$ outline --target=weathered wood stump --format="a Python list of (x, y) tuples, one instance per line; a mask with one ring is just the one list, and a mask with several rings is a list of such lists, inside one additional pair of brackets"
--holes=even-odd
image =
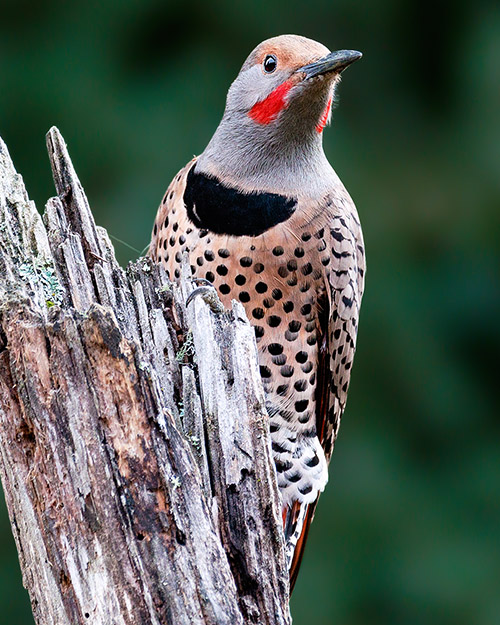
[(122, 624), (289, 624), (288, 579), (284, 558), (278, 496), (253, 333), (240, 303), (218, 316), (198, 297), (186, 310), (184, 301), (193, 288), (186, 269), (180, 288), (169, 283), (162, 269), (143, 257), (124, 270), (118, 266), (106, 231), (96, 226), (60, 133), (53, 127), (46, 137), (58, 196), (49, 200), (42, 220), (13, 167), (6, 146), (0, 142), (0, 471), (24, 580), (30, 595), (37, 625)]

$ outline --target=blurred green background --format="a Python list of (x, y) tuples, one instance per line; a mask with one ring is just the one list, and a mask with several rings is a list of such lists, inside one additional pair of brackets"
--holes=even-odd
[[(498, 408), (500, 221), (500, 8), (497, 0), (330, 2), (319, 1), (181, 2), (149, 0), (51, 1), (0, 2), (0, 132), (39, 209), (54, 192), (43, 137), (53, 123), (61, 129), (97, 219), (114, 236), (141, 250), (147, 245), (157, 206), (170, 179), (185, 162), (204, 148), (222, 115), (227, 88), (253, 46), (267, 37), (288, 32), (309, 36), (332, 48), (355, 48), (364, 52), (364, 59), (345, 73), (332, 128), (324, 133), (327, 154), (358, 205), (368, 253), (367, 288), (363, 305), (358, 350), (348, 406), (331, 467), (331, 483), (321, 500), (292, 604), (295, 625), (497, 625), (500, 621), (500, 412)], [(31, 625), (32, 621), (3, 502), (0, 521), (0, 623)], [(116, 241), (117, 254), (123, 263), (138, 255)]]

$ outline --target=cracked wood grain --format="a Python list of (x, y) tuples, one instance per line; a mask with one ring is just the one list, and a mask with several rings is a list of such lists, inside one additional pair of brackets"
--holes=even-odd
[(215, 315), (199, 297), (186, 310), (184, 302), (193, 288), (186, 273), (179, 288), (169, 283), (162, 269), (141, 258), (124, 270), (118, 266), (107, 232), (96, 225), (61, 135), (54, 127), (46, 137), (57, 193), (40, 217), (11, 161), (5, 144), (0, 140), (0, 472), (23, 575), (37, 625), (124, 624), (289, 624), (288, 589), (277, 489), (253, 333), (242, 307), (234, 302), (232, 310)]

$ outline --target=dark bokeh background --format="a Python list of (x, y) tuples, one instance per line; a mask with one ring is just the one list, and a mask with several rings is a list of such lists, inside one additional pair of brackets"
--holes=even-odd
[[(0, 7), (0, 131), (39, 209), (53, 192), (43, 133), (54, 123), (62, 130), (98, 221), (119, 239), (140, 250), (147, 245), (157, 205), (172, 176), (191, 156), (202, 151), (222, 115), (226, 91), (247, 54), (261, 39), (287, 32), (305, 34), (333, 48), (362, 49), (365, 58), (346, 72), (332, 129), (325, 131), (326, 152), (357, 203), (364, 227), (368, 261), (367, 286), (349, 404), (331, 467), (331, 481), (319, 507), (293, 601), (294, 625), (495, 625), (500, 623), (500, 430), (497, 394), (500, 346), (498, 289), (500, 257), (500, 11), (497, 0), (330, 2), (315, 0), (235, 3), (221, 0), (187, 3), (151, 0), (3, 2)], [(0, 621), (12, 625), (30, 625), (32, 620), (3, 503), (0, 525)], [(124, 262), (138, 255), (116, 241), (118, 256)]]

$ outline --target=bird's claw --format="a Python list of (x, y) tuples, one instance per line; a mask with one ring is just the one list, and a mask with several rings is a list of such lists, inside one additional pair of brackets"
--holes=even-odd
[(223, 313), (225, 309), (220, 299), (214, 286), (208, 280), (193, 278), (192, 282), (201, 282), (203, 285), (193, 290), (186, 299), (186, 308), (192, 302), (195, 297), (200, 296), (203, 300), (210, 308), (214, 313), (218, 314)]

